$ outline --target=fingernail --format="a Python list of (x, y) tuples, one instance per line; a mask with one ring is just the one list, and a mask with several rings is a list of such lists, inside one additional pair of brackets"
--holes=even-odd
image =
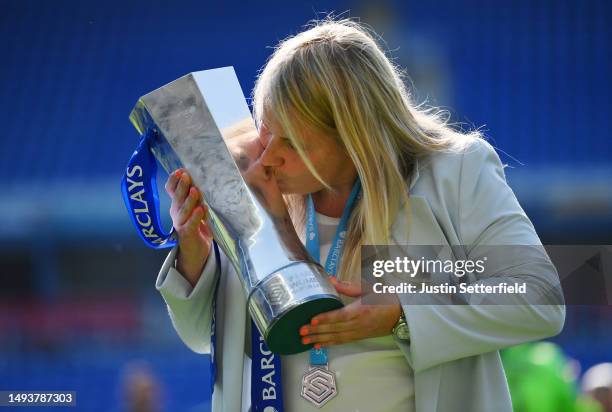
[(175, 174), (178, 178), (179, 177), (183, 174), (183, 170), (181, 169), (177, 169), (175, 172)]
[(303, 336), (308, 335), (308, 331), (309, 333), (308, 327), (304, 326), (300, 329), (300, 331), (299, 332), (301, 336)]
[(321, 349), (321, 344), (318, 343), (314, 345), (314, 348), (318, 350)]
[(311, 341), (311, 339), (306, 337), (304, 338), (302, 338), (302, 343), (305, 345), (309, 344)]
[(319, 324), (319, 320), (317, 319), (312, 319), (311, 321), (311, 325), (313, 326), (317, 326)]

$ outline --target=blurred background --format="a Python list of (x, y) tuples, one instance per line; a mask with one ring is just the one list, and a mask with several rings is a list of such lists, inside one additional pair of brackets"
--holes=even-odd
[[(139, 137), (127, 118), (139, 96), (192, 71), (233, 65), (248, 97), (258, 72), (278, 41), (299, 31), (308, 20), (334, 12), (345, 17), (358, 17), (381, 34), (394, 61), (407, 69), (416, 101), (443, 107), (465, 129), (480, 128), (508, 165), (506, 176), (545, 244), (612, 244), (612, 147), (609, 129), (611, 79), (611, 3), (601, 0), (571, 1), (528, 0), (496, 1), (306, 1), (288, 6), (286, 1), (245, 2), (157, 1), (0, 0), (0, 24), (0, 146), (0, 390), (76, 390), (78, 411), (208, 411), (210, 394), (208, 358), (188, 351), (175, 333), (154, 282), (166, 252), (149, 250), (139, 239), (125, 209), (120, 192), (120, 178)], [(547, 343), (516, 352), (507, 367), (517, 410), (573, 410), (585, 370), (601, 362), (612, 362), (612, 312), (610, 306), (570, 306), (564, 332)], [(563, 382), (566, 409), (523, 406), (526, 396), (511, 383), (521, 379), (522, 362), (552, 366), (547, 370)], [(607, 382), (612, 372), (601, 369), (590, 382)], [(168, 208), (165, 192), (161, 194), (163, 212)]]

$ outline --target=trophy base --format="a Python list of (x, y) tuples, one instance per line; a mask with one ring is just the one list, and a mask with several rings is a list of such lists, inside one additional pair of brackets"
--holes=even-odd
[(264, 338), (269, 348), (272, 352), (284, 355), (294, 354), (303, 352), (313, 347), (313, 344), (304, 345), (301, 341), (299, 330), (304, 325), (309, 324), (311, 319), (318, 314), (338, 309), (343, 306), (342, 302), (335, 296), (321, 296), (313, 300), (303, 303), (284, 314), (273, 324), (268, 329), (267, 334)]
[(341, 308), (343, 304), (333, 286), (327, 279), (327, 275), (320, 266), (304, 262), (300, 262), (284, 268), (267, 277), (258, 285), (254, 288), (249, 300), (249, 307), (252, 317), (271, 351), (281, 355), (286, 355), (299, 353), (313, 348), (312, 344), (306, 345), (302, 344), (299, 329), (310, 322), (313, 317), (321, 313)]

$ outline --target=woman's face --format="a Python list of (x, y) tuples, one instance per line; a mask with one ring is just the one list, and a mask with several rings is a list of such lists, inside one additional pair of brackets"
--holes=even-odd
[[(314, 176), (309, 170), (297, 151), (292, 147), (291, 142), (275, 120), (270, 116), (264, 116), (259, 129), (259, 137), (264, 150), (260, 159), (261, 164), (272, 172), (282, 193), (290, 194), (305, 194), (317, 192), (325, 188)], [(355, 168), (350, 158), (341, 145), (332, 137), (320, 132), (302, 128), (300, 132), (300, 138), (302, 138), (306, 154), (323, 180), (333, 187), (348, 184), (352, 184), (356, 176)]]

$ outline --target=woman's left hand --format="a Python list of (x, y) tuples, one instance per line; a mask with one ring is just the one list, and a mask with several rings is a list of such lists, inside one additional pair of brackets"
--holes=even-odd
[[(342, 344), (364, 339), (388, 335), (399, 320), (402, 309), (398, 301), (389, 305), (362, 305), (360, 298), (340, 309), (323, 313), (313, 317), (310, 324), (302, 326), (299, 331), (304, 344), (314, 343), (316, 349), (333, 345)], [(352, 297), (358, 297), (362, 296), (361, 284), (353, 284), (339, 281), (332, 277), (330, 280), (340, 294)]]

